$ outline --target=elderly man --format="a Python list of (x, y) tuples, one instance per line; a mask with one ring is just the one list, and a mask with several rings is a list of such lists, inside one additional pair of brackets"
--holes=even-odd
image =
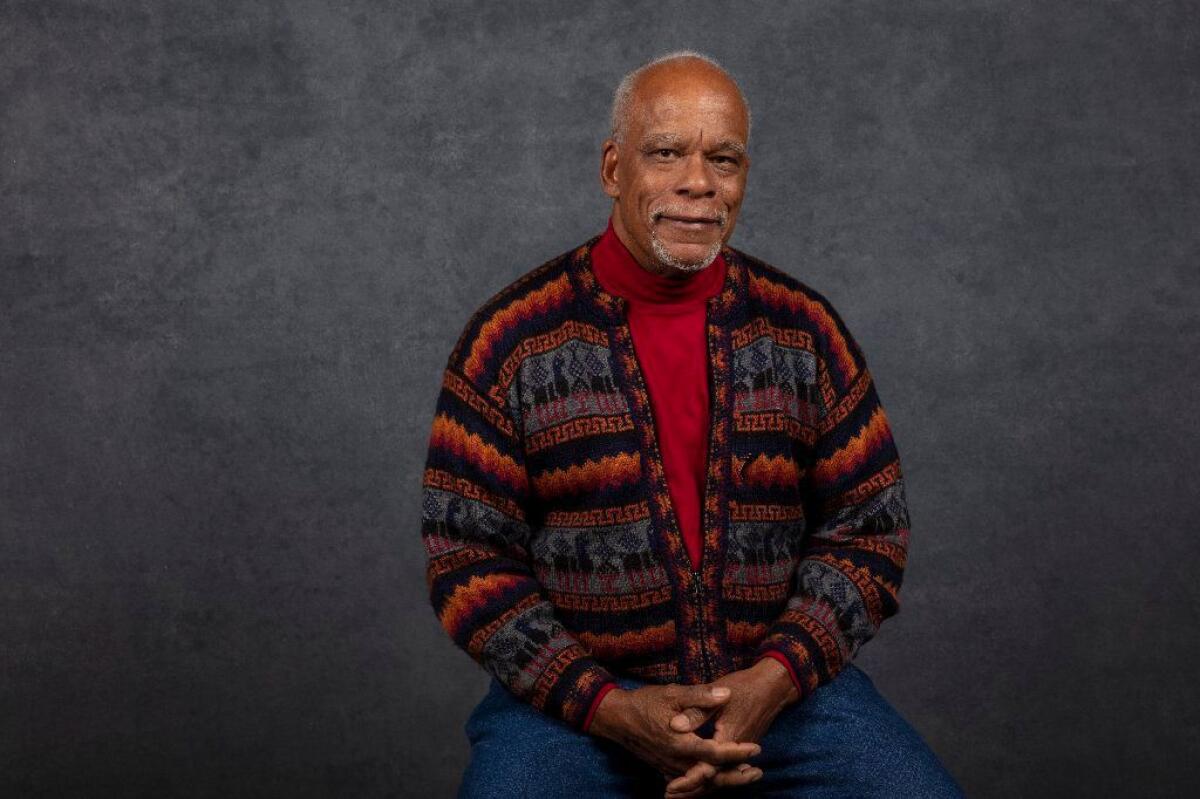
[(626, 76), (614, 97), (611, 136), (603, 144), (599, 180), (613, 204), (605, 232), (527, 272), (486, 301), (469, 319), (449, 357), (436, 406), (423, 482), (423, 538), (431, 603), (450, 637), (492, 675), (491, 689), (466, 722), (471, 754), (460, 797), (759, 796), (950, 797), (962, 792), (917, 732), (889, 705), (851, 658), (897, 608), (910, 528), (898, 454), (862, 352), (828, 299), (794, 277), (729, 245), (747, 181), (750, 114), (739, 87), (714, 61), (686, 51), (656, 59)]

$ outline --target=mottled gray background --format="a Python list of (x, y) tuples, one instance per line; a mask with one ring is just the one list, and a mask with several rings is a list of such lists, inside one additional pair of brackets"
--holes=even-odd
[(668, 48), (696, 47), (723, 61), (742, 82), (755, 114), (748, 195), (733, 243), (811, 283), (838, 306), (867, 353), (903, 458), (914, 527), (902, 606), (858, 660), (975, 797), (1177, 796), (1200, 781), (1198, 523), (1200, 284), (1200, 11), (1188, 2), (875, 2), (594, 4), (242, 3), (25, 2), (0, 5), (0, 787), (6, 796), (451, 796), (467, 757), (463, 723), (487, 677), (441, 630), (426, 599), (419, 531), (419, 479), (441, 368), (469, 312), (513, 278), (603, 229), (608, 208), (596, 177), (611, 88), (625, 71)]

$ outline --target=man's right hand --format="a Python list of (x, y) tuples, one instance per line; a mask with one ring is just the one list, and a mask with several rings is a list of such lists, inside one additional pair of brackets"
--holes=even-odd
[[(671, 728), (670, 721), (687, 708), (697, 708), (710, 714), (729, 700), (730, 692), (724, 688), (713, 688), (707, 684), (689, 686), (671, 684), (667, 685), (648, 685), (632, 690), (617, 688), (609, 691), (597, 708), (588, 733), (614, 741), (657, 769), (669, 779), (684, 774), (701, 760), (719, 767), (740, 763), (760, 753), (762, 747), (752, 742), (719, 741), (700, 737), (693, 732), (681, 733)], [(761, 776), (761, 769), (749, 767), (742, 771), (730, 770), (722, 774), (722, 784), (730, 785), (748, 783)]]

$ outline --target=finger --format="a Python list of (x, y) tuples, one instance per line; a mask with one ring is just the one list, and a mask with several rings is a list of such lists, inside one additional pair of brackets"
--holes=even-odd
[(729, 726), (725, 717), (719, 717), (714, 725), (714, 731), (711, 737), (715, 740), (724, 741), (734, 740), (729, 733)]
[(667, 789), (664, 793), (664, 799), (691, 799), (703, 795), (709, 791), (716, 790), (717, 787), (706, 781), (695, 787), (686, 789), (677, 790)]
[(712, 714), (697, 708), (686, 708), (671, 719), (670, 727), (677, 732), (689, 732), (699, 727)]
[(709, 779), (717, 773), (717, 767), (709, 763), (699, 761), (686, 772), (669, 783), (666, 787), (668, 791), (681, 792), (688, 791), (700, 787)]
[(714, 785), (710, 780), (705, 780), (695, 787), (689, 789), (679, 790), (675, 790), (667, 789), (664, 794), (664, 799), (692, 799), (696, 797), (704, 796), (718, 790), (718, 786)]
[(716, 687), (705, 685), (696, 685), (694, 686), (680, 686), (674, 698), (676, 708), (680, 709), (693, 707), (704, 708), (713, 708), (718, 707), (727, 701), (731, 693), (729, 688), (722, 686)]
[(763, 769), (744, 763), (736, 768), (720, 770), (714, 775), (709, 784), (722, 787), (746, 784), (753, 782), (761, 778), (763, 774)]
[(737, 767), (718, 770), (714, 776), (701, 784), (698, 788), (681, 792), (668, 790), (664, 795), (665, 799), (690, 799), (696, 797), (709, 795), (723, 787), (731, 787), (749, 784), (760, 779), (763, 774), (762, 770), (744, 762)]
[(761, 746), (752, 742), (721, 742), (711, 739), (701, 738), (691, 732), (687, 737), (681, 748), (685, 756), (704, 761), (718, 765), (739, 763), (757, 755), (761, 752)]
[(701, 761), (697, 761), (683, 774), (675, 778), (667, 787), (676, 790), (687, 790), (701, 784), (713, 776), (719, 769), (714, 765)]

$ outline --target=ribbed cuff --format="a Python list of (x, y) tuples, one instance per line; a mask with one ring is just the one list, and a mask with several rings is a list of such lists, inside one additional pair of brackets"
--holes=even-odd
[(608, 690), (607, 686), (617, 682), (615, 676), (588, 654), (582, 654), (557, 671), (557, 679), (540, 696), (540, 701), (533, 701), (534, 706), (543, 712), (564, 722), (577, 731), (586, 732), (585, 724), (589, 722), (600, 692)]
[(619, 687), (618, 683), (614, 682), (608, 682), (599, 691), (594, 699), (583, 723), (582, 730), (585, 733), (589, 733), (591, 724), (598, 708), (601, 702), (610, 690)]
[(844, 637), (801, 609), (789, 608), (779, 618), (756, 648), (755, 657), (769, 655), (781, 659), (787, 666), (802, 700), (821, 684), (837, 675), (847, 659), (847, 647)]

